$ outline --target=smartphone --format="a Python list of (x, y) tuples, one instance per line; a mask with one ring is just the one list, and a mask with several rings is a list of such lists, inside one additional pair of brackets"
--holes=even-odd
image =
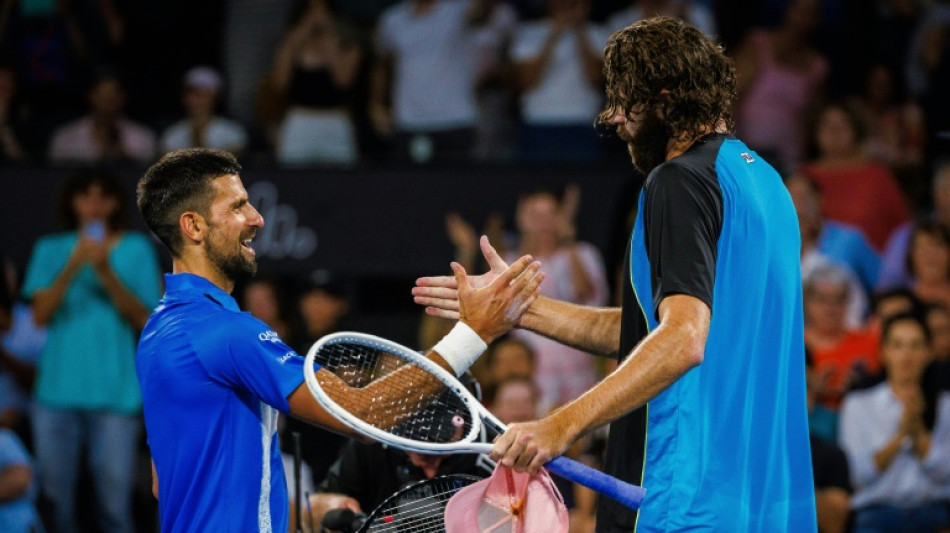
[(97, 221), (89, 221), (84, 227), (83, 232), (86, 237), (95, 242), (101, 242), (105, 240), (106, 232), (104, 222), (95, 220)]

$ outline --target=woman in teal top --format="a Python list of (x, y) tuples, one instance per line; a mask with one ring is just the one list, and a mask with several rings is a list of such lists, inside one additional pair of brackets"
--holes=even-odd
[(36, 243), (29, 263), (23, 290), (24, 297), (31, 300), (35, 321), (48, 326), (48, 340), (39, 358), (33, 414), (34, 443), (42, 490), (53, 506), (53, 530), (69, 533), (75, 530), (73, 496), (83, 448), (94, 483), (99, 507), (96, 516), (102, 531), (118, 532), (133, 531), (130, 503), (140, 422), (141, 398), (134, 367), (137, 336), (161, 294), (159, 265), (153, 247), (145, 235), (124, 230), (123, 190), (112, 177), (88, 172), (68, 179), (63, 189), (59, 209), (68, 232), (44, 236)]

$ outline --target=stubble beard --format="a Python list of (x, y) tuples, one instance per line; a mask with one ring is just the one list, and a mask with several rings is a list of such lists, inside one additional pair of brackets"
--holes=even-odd
[(666, 125), (655, 111), (645, 113), (638, 128), (632, 135), (621, 127), (618, 128), (618, 135), (627, 142), (627, 147), (634, 167), (645, 176), (649, 175), (651, 171), (665, 161), (670, 138)]
[(237, 248), (232, 254), (221, 250), (227, 246), (217, 244), (213, 234), (209, 239), (204, 241), (205, 252), (208, 259), (227, 279), (234, 283), (246, 280), (251, 278), (257, 273), (257, 266), (256, 259), (247, 259), (242, 252), (241, 242), (252, 235), (242, 235), (237, 245)]

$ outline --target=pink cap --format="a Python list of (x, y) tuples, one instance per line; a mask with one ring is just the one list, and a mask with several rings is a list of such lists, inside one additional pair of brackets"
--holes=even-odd
[(499, 464), (490, 477), (463, 488), (450, 499), (445, 508), (445, 533), (567, 533), (569, 524), (568, 514), (562, 497), (544, 468), (537, 474), (518, 473)]

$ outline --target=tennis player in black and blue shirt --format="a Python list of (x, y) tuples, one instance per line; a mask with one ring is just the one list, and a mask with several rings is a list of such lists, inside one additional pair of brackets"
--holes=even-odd
[[(595, 354), (619, 354), (620, 367), (589, 391), (542, 420), (514, 425), (496, 441), (492, 456), (519, 470), (534, 470), (564, 451), (580, 436), (611, 421), (605, 471), (648, 489), (638, 514), (606, 498), (600, 498), (596, 530), (600, 533), (706, 531), (717, 532), (809, 533), (817, 530), (806, 411), (800, 246), (797, 218), (790, 198), (777, 172), (731, 133), (730, 107), (735, 95), (735, 68), (719, 47), (696, 29), (678, 20), (654, 17), (616, 32), (605, 46), (607, 104), (600, 121), (613, 126), (626, 141), (635, 166), (647, 176), (627, 256), (622, 309), (595, 309), (539, 298), (518, 325)], [(451, 277), (420, 278), (413, 294), (433, 315), (454, 316), (460, 301)], [(507, 267), (483, 237), (482, 247), (493, 270), (475, 282), (485, 283)]]
[[(264, 323), (241, 311), (230, 294), (236, 281), (256, 273), (256, 254), (250, 243), (265, 221), (251, 204), (239, 176), (240, 167), (232, 155), (217, 150), (191, 149), (167, 154), (148, 170), (138, 185), (138, 204), (146, 223), (171, 251), (174, 273), (165, 276), (166, 292), (142, 332), (136, 358), (149, 446), (153, 457), (153, 490), (158, 498), (162, 530), (170, 532), (287, 532), (289, 507), (277, 434), (277, 413), (286, 413), (343, 434), (352, 434), (318, 405), (304, 384), (303, 360)], [(477, 303), (428, 357), (457, 374), (463, 372), (494, 337), (503, 333), (536, 295), (542, 275), (526, 255), (512, 266), (511, 281), (495, 285), (496, 290), (472, 291)]]

